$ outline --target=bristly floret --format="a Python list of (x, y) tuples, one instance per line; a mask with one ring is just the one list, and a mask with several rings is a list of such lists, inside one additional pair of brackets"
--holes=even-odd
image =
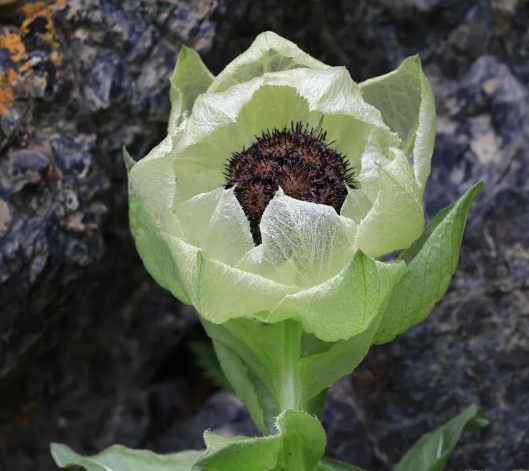
[(261, 244), (261, 235), (259, 226), (263, 212), (280, 186), (289, 197), (309, 202), (328, 205), (339, 211), (347, 195), (347, 186), (354, 187), (353, 172), (344, 156), (329, 147), (333, 144), (326, 142), (326, 132), (321, 130), (317, 132), (302, 123), (291, 124), (290, 128), (267, 130), (262, 133), (249, 148), (233, 154), (226, 168), (227, 188), (235, 186), (235, 194), (243, 209), (250, 223), (253, 238), (256, 245)]

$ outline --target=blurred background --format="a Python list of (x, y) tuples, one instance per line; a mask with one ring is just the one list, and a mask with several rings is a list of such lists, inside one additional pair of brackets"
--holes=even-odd
[(84, 453), (92, 453), (116, 443), (166, 452), (201, 447), (205, 427), (228, 433), (256, 433), (242, 405), (233, 396), (219, 390), (198, 365), (191, 345), (208, 345), (191, 308), (182, 305), (154, 283), (141, 265), (128, 230), (126, 175), (121, 156), (122, 144), (138, 159), (164, 137), (169, 108), (168, 80), (182, 43), (198, 50), (214, 74), (249, 45), (259, 32), (273, 29), (328, 65), (345, 65), (356, 82), (391, 71), (407, 56), (419, 53), (435, 93), (438, 111), (438, 130), (432, 175), (426, 191), (426, 209), (429, 218), (482, 178), (485, 190), (471, 211), (459, 267), (448, 294), (427, 321), (387, 345), (374, 348), (356, 372), (332, 388), (325, 418), (329, 454), (373, 471), (387, 470), (422, 435), (476, 401), (486, 410), (492, 424), (482, 432), (467, 434), (448, 465), (449, 470), (478, 469), (504, 470), (529, 466), (529, 92), (529, 2), (524, 0), (259, 0), (72, 0), (36, 1), (0, 0), (0, 471), (51, 471), (48, 442), (61, 441)]

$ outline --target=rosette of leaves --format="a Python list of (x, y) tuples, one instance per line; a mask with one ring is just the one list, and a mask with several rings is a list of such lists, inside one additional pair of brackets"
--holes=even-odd
[[(429, 173), (435, 133), (435, 108), (432, 93), (417, 57), (407, 58), (395, 72), (357, 84), (344, 67), (330, 67), (309, 56), (292, 43), (273, 33), (264, 33), (215, 78), (193, 50), (182, 49), (171, 82), (172, 108), (167, 137), (137, 164), (128, 156), (131, 229), (145, 266), (158, 283), (198, 311), (214, 346), (226, 376), (264, 434), (274, 433), (275, 417), (287, 409), (301, 409), (317, 415), (321, 413), (327, 388), (361, 362), (371, 344), (387, 342), (425, 318), (446, 290), (456, 266), (467, 212), (481, 185), (471, 188), (459, 201), (440, 212), (426, 228), (421, 200)], [(380, 261), (381, 256), (403, 250), (393, 261)]]
[[(60, 468), (79, 467), (84, 471), (284, 471), (366, 471), (352, 465), (324, 457), (326, 441), (325, 433), (318, 419), (302, 411), (289, 409), (281, 413), (276, 420), (273, 434), (263, 437), (249, 437), (241, 436), (223, 437), (206, 430), (204, 439), (207, 449), (203, 451), (192, 450), (168, 455), (157, 455), (149, 451), (133, 450), (120, 446), (114, 446), (96, 455), (88, 457), (80, 456), (65, 445), (52, 444), (52, 455)], [(432, 433), (424, 435), (404, 456), (394, 468), (394, 471), (442, 471), (462, 432), (481, 429), (487, 422), (482, 413), (476, 406), (472, 405)]]

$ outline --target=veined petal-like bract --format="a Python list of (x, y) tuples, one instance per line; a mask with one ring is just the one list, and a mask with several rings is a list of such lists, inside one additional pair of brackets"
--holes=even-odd
[[(140, 255), (153, 277), (182, 301), (192, 304), (207, 321), (220, 324), (232, 318), (246, 317), (272, 323), (290, 318), (301, 322), (304, 330), (327, 342), (350, 338), (366, 330), (406, 268), (404, 261), (380, 262), (380, 256), (406, 248), (425, 230), (421, 199), (429, 172), (435, 132), (435, 112), (432, 94), (417, 57), (407, 58), (396, 71), (356, 85), (344, 67), (329, 67), (306, 54), (292, 43), (272, 33), (262, 33), (250, 48), (226, 67), (217, 77), (213, 77), (193, 50), (182, 49), (171, 83), (172, 109), (167, 138), (130, 169), (130, 210), (131, 226)], [(242, 192), (250, 167), (242, 168), (240, 181), (225, 172), (236, 157), (241, 168), (248, 162), (264, 171), (256, 183), (250, 180), (247, 196)], [(308, 159), (332, 154), (333, 175), (319, 160), (308, 170), (298, 162), (305, 148)], [(344, 176), (341, 197), (327, 182), (351, 172)], [(309, 199), (296, 197), (300, 188), (314, 196)], [(277, 144), (278, 159), (275, 163), (273, 141)], [(261, 208), (253, 212), (252, 203)]]

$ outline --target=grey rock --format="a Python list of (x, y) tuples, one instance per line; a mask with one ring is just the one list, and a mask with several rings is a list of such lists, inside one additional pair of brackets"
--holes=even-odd
[(0, 52), (0, 282), (0, 469), (54, 470), (49, 452), (50, 441), (64, 441), (83, 452), (95, 452), (116, 442), (140, 447), (168, 427), (167, 421), (181, 415), (191, 397), (203, 397), (210, 389), (196, 373), (183, 341), (196, 327), (195, 316), (167, 293), (157, 287), (144, 270), (134, 248), (128, 229), (126, 175), (120, 151), (125, 144), (137, 159), (146, 153), (164, 134), (169, 111), (168, 80), (183, 42), (203, 53), (210, 49), (217, 26), (231, 6), (238, 9), (238, 1), (165, 1), (59, 0), (47, 2), (0, 2), (1, 35), (6, 38)]

